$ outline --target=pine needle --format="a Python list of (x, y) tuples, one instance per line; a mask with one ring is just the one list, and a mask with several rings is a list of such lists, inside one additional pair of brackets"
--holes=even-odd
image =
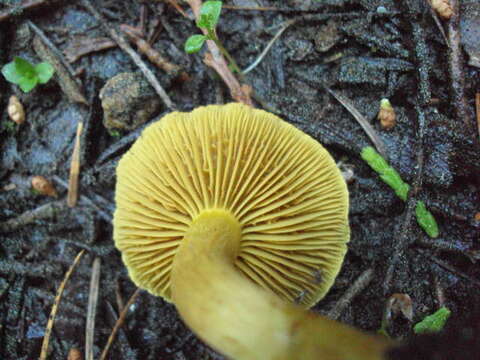
[(57, 291), (48, 320), (44, 337), (41, 350), (40, 356), (39, 360), (46, 360), (48, 353), (48, 348), (50, 336), (52, 331), (55, 318), (62, 295), (66, 284), (85, 251), (86, 250), (81, 250), (77, 255), (74, 260), (72, 264), (66, 273)]

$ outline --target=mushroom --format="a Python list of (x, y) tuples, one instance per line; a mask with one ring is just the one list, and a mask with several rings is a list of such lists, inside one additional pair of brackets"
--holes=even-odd
[(114, 241), (134, 283), (152, 293), (174, 303), (183, 319), (200, 338), (217, 350), (234, 359), (380, 359), (389, 342), (353, 329), (348, 326), (305, 311), (325, 295), (340, 270), (349, 239), (347, 187), (334, 161), (325, 149), (312, 138), (272, 114), (236, 103), (227, 105), (199, 107), (190, 113), (173, 112), (147, 128), (121, 160), (117, 169), (116, 202), (117, 206), (114, 216)]

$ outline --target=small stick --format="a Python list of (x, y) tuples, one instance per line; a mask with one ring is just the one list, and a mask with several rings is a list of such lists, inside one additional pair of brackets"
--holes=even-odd
[(160, 52), (155, 49), (146, 41), (140, 37), (139, 37), (134, 28), (128, 25), (123, 24), (119, 27), (127, 36), (137, 47), (139, 52), (143, 53), (150, 61), (158, 67), (163, 70), (167, 73), (173, 76), (179, 76), (183, 81), (189, 78), (188, 74), (185, 73), (180, 66), (172, 63), (163, 56)]
[[(222, 54), (218, 45), (212, 40), (207, 40), (207, 45), (210, 52), (205, 55), (204, 62), (206, 65), (211, 67), (217, 72), (228, 87), (230, 91), (232, 98), (239, 102), (245, 103), (246, 105), (254, 106), (250, 97), (252, 88), (245, 84), (242, 85), (234, 75), (229, 67), (227, 62)], [(198, 18), (202, 4), (202, 0), (187, 0), (194, 13), (196, 18)], [(207, 29), (201, 29), (204, 34), (208, 35)]]
[(462, 278), (477, 286), (478, 287), (480, 287), (480, 281), (458, 270), (451, 265), (440, 259), (427, 253), (427, 252), (419, 249), (415, 250), (425, 257), (429, 260), (435, 263), (441, 267), (457, 276)]
[(4, 222), (0, 223), (0, 232), (10, 232), (16, 230), (21, 227), (32, 223), (36, 220), (44, 219), (54, 217), (56, 213), (59, 213), (65, 210), (65, 204), (62, 200), (58, 200), (40, 206), (32, 210), (28, 210), (14, 218), (7, 220)]
[(24, 10), (31, 9), (35, 8), (48, 3), (50, 1), (46, 0), (28, 0), (24, 1), (20, 4), (12, 6), (4, 11), (0, 13), (0, 22), (4, 21), (11, 17), (23, 12)]
[[(95, 202), (88, 197), (84, 195), (80, 195), (79, 198), (80, 202), (90, 206), (102, 217), (105, 221), (110, 222), (112, 221), (112, 216), (107, 213), (100, 208)], [(54, 175), (53, 178), (56, 182), (65, 188), (68, 189), (68, 184), (58, 176)], [(107, 202), (107, 200), (104, 201)], [(1, 224), (0, 227), (1, 229)]]
[(95, 9), (89, 0), (82, 0), (83, 4), (88, 10), (104, 28), (123, 51), (125, 51), (139, 68), (149, 83), (150, 83), (167, 107), (172, 110), (176, 110), (176, 107), (166, 92), (160, 84), (153, 73), (142, 60), (138, 54), (132, 48), (124, 37), (116, 31), (114, 27)]
[(476, 114), (477, 126), (479, 135), (480, 137), (480, 93), (476, 93), (475, 100), (476, 110)]
[(67, 205), (70, 207), (75, 207), (77, 202), (78, 196), (78, 182), (80, 167), (80, 138), (83, 128), (83, 122), (79, 122), (77, 127), (76, 138), (72, 156), (70, 171), (68, 190), (67, 201)]
[(106, 345), (102, 352), (101, 357), (100, 355), (100, 360), (106, 360), (106, 358), (108, 354), (109, 349), (111, 346), (120, 327), (122, 326), (127, 314), (129, 307), (133, 304), (140, 293), (140, 289), (138, 287), (137, 289), (130, 298), (127, 303), (123, 308), (112, 330), (112, 332), (109, 337)]
[(56, 47), (39, 27), (35, 25), (32, 21), (28, 20), (27, 22), (29, 26), (49, 49), (52, 51), (65, 67), (68, 71), (73, 79), (74, 77), (75, 79), (75, 71), (71, 65), (65, 58), (62, 52)]
[(357, 121), (361, 126), (375, 146), (378, 152), (386, 159), (388, 159), (386, 148), (385, 144), (378, 135), (374, 129), (368, 121), (356, 108), (350, 100), (336, 92), (335, 92), (326, 86), (324, 86), (326, 90), (340, 102), (351, 114)]
[(246, 74), (251, 71), (261, 62), (275, 42), (282, 34), (287, 28), (295, 22), (295, 20), (289, 20), (291, 21), (286, 21), (280, 29), (270, 41), (262, 52), (254, 62), (242, 71), (242, 74)]
[(186, 18), (190, 18), (189, 17), (177, 2), (176, 0), (166, 0), (166, 2), (167, 2), (173, 7), (183, 16)]
[(349, 288), (340, 299), (336, 302), (334, 306), (326, 315), (330, 318), (335, 320), (339, 318), (342, 313), (349, 305), (355, 296), (356, 296), (368, 286), (373, 279), (374, 275), (374, 272), (372, 268), (369, 268), (362, 273)]
[(46, 360), (48, 353), (48, 348), (50, 336), (52, 331), (55, 318), (62, 295), (66, 284), (85, 251), (86, 250), (81, 250), (77, 255), (74, 260), (72, 264), (66, 273), (58, 289), (48, 320), (44, 337), (41, 350), (40, 356), (39, 360)]
[(459, 0), (449, 0), (454, 13), (448, 22), (448, 36), (450, 45), (449, 62), (451, 81), (452, 98), (453, 108), (455, 109), (457, 121), (463, 121), (466, 132), (473, 130), (472, 120), (469, 115), (467, 101), (465, 95), (465, 88), (464, 61), (463, 52), (461, 48), (461, 36), (459, 28), (460, 18), (460, 7)]
[(96, 257), (93, 263), (90, 284), (89, 298), (88, 303), (86, 324), (85, 341), (85, 360), (93, 360), (93, 349), (95, 321), (96, 310), (97, 306), (99, 289), (100, 272), (101, 264), (100, 258)]
[(120, 284), (120, 279), (118, 278), (117, 277), (115, 291), (116, 297), (116, 299), (118, 310), (119, 313), (124, 307), (124, 303), (123, 298), (121, 293)]
[(430, 7), (430, 11), (431, 15), (435, 22), (447, 46), (450, 47), (450, 44), (447, 36), (440, 20), (438, 16), (436, 11), (433, 9), (431, 0), (426, 0)]

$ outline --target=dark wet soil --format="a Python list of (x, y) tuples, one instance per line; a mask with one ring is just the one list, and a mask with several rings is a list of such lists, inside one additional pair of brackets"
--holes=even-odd
[[(285, 21), (297, 18), (296, 24), (288, 28), (259, 65), (246, 78), (270, 107), (278, 110), (279, 115), (323, 143), (336, 159), (353, 168), (354, 180), (349, 184), (350, 198), (351, 244), (341, 275), (327, 296), (313, 310), (326, 313), (364, 270), (374, 268), (374, 278), (364, 291), (357, 295), (339, 319), (366, 330), (379, 330), (386, 299), (395, 292), (406, 293), (413, 299), (414, 323), (436, 310), (442, 301), (457, 315), (468, 316), (480, 294), (480, 150), (473, 100), (480, 87), (479, 69), (472, 65), (464, 66), (466, 117), (460, 120), (449, 71), (448, 48), (424, 1), (357, 0), (297, 1), (227, 1), (229, 5), (278, 7), (273, 11), (224, 9), (217, 33), (243, 69), (253, 62)], [(37, 359), (57, 287), (79, 250), (88, 250), (65, 288), (50, 343), (51, 359), (65, 359), (73, 346), (84, 351), (86, 315), (92, 264), (94, 257), (101, 257), (100, 290), (94, 340), (95, 359), (99, 356), (117, 318), (119, 296), (125, 302), (135, 289), (113, 244), (111, 222), (116, 163), (140, 131), (108, 131), (103, 125), (103, 112), (98, 94), (108, 79), (122, 72), (135, 72), (139, 69), (121, 49), (115, 47), (83, 56), (71, 65), (78, 72), (87, 104), (72, 103), (55, 79), (27, 94), (0, 78), (0, 229), (0, 359)], [(188, 111), (200, 105), (232, 101), (227, 89), (216, 74), (204, 66), (201, 55), (184, 55), (183, 43), (188, 36), (198, 32), (193, 23), (164, 2), (122, 1), (91, 1), (113, 26), (138, 24), (141, 4), (148, 8), (147, 30), (160, 21), (160, 34), (153, 46), (190, 75), (190, 81), (180, 82), (144, 59), (180, 110)], [(110, 353), (112, 359), (222, 359), (190, 333), (171, 305), (143, 291), (130, 310)], [(17, 55), (36, 63), (40, 61), (32, 46), (35, 34), (26, 21), (31, 20), (63, 52), (80, 36), (109, 37), (92, 15), (78, 2), (56, 1), (29, 11), (18, 11), (0, 25), (0, 62), (3, 66)], [(415, 179), (419, 151), (423, 151), (423, 167), (416, 199), (423, 199), (439, 223), (440, 237), (431, 240), (417, 225), (414, 218), (404, 227), (406, 207), (359, 157), (360, 149), (371, 142), (349, 112), (324, 90), (324, 85), (345, 95), (370, 122), (386, 145), (390, 163), (409, 184)], [(75, 208), (65, 206), (66, 190), (76, 127), (81, 119), (86, 126), (82, 136), (80, 191), (83, 196)], [(479, 51), (478, 37), (472, 36), (478, 23), (480, 3), (472, 0), (462, 8), (460, 24), (467, 61)], [(376, 118), (381, 97), (389, 98), (397, 114), (397, 125), (390, 131), (382, 130)], [(51, 179), (60, 195), (56, 200), (31, 191), (30, 177), (39, 174)], [(6, 109), (9, 96), (16, 94), (25, 107), (27, 121), (18, 127), (9, 120)], [(391, 336), (402, 339), (412, 335), (411, 324), (400, 317), (390, 325)], [(21, 1), (0, 1), (0, 13)], [(391, 283), (385, 284), (385, 273), (394, 268)], [(35, 210), (28, 221), (19, 215)], [(158, 111), (159, 116), (168, 110), (163, 104)], [(186, 3), (179, 3), (190, 14)]]

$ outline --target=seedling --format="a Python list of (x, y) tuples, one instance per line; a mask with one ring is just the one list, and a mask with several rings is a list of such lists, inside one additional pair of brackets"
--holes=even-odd
[[(372, 147), (366, 147), (362, 149), (361, 154), (362, 159), (375, 171), (379, 174), (381, 179), (395, 191), (396, 195), (404, 201), (406, 201), (410, 186), (402, 180), (397, 171), (389, 165), (385, 159)], [(438, 226), (432, 214), (427, 210), (423, 201), (417, 201), (415, 214), (416, 213), (417, 222), (428, 235), (433, 238), (437, 237), (439, 234)]]
[(221, 13), (222, 1), (206, 1), (202, 6), (200, 10), (200, 15), (197, 20), (196, 24), (198, 28), (206, 30), (207, 34), (205, 35), (198, 34), (190, 36), (185, 43), (184, 49), (186, 53), (191, 54), (200, 51), (206, 40), (213, 40), (221, 52), (228, 60), (230, 66), (234, 72), (240, 73), (241, 71), (236, 62), (228, 52), (218, 38), (216, 31), (216, 27)]
[(13, 61), (3, 66), (2, 73), (6, 80), (12, 83), (19, 85), (23, 92), (30, 92), (38, 83), (43, 84), (47, 83), (50, 80), (54, 73), (54, 69), (49, 63), (45, 62), (40, 63), (34, 66), (28, 61), (19, 57), (15, 57)]
[(451, 314), (451, 312), (447, 307), (442, 307), (432, 314), (427, 316), (421, 321), (414, 326), (414, 332), (417, 334), (437, 332), (442, 331), (447, 321)]

